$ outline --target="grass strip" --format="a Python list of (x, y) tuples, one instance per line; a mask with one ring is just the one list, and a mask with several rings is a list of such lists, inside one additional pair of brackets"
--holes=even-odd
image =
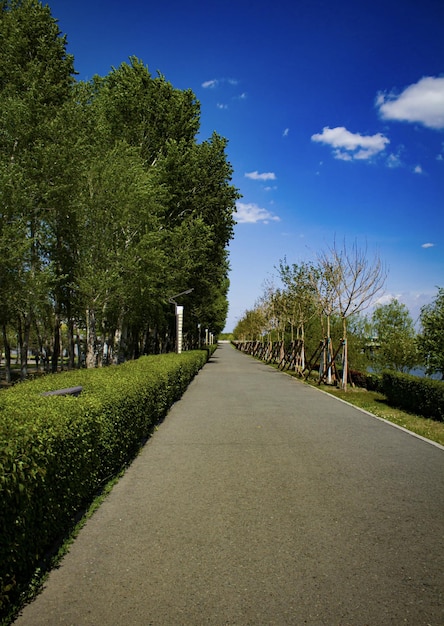
[(352, 388), (345, 391), (326, 385), (318, 385), (310, 382), (309, 384), (353, 405), (363, 409), (376, 416), (384, 419), (444, 446), (444, 422), (439, 421), (416, 415), (397, 408), (390, 405), (384, 395), (380, 393), (359, 388)]

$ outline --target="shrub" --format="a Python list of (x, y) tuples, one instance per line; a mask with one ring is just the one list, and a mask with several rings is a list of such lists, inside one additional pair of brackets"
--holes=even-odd
[[(0, 406), (0, 529), (0, 616), (6, 615), (10, 604), (29, 581), (35, 569), (43, 560), (49, 548), (67, 532), (79, 511), (91, 501), (103, 483), (122, 468), (135, 454), (155, 423), (164, 417), (169, 408), (183, 393), (189, 383), (208, 358), (207, 350), (144, 357), (118, 366), (93, 370), (80, 370), (51, 375), (21, 384), (1, 393)], [(82, 385), (83, 390), (80, 396), (42, 396), (42, 392)]]
[(352, 382), (358, 387), (366, 389), (370, 391), (375, 391), (382, 392), (382, 376), (378, 374), (371, 373), (371, 374), (355, 370), (350, 370), (349, 373)]
[(383, 392), (386, 396), (389, 402), (396, 406), (429, 418), (442, 421), (444, 420), (444, 386), (443, 382), (390, 371), (383, 372)]

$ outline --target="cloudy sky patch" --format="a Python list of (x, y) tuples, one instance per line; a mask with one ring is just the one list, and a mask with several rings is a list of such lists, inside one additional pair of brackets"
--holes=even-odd
[(276, 180), (276, 175), (272, 172), (268, 172), (260, 173), (257, 171), (252, 171), (254, 172), (245, 173), (245, 177), (250, 179), (253, 180), (265, 181), (272, 180)]
[(400, 121), (415, 123), (419, 123), (429, 128), (436, 129), (444, 129), (444, 77), (424, 77), (414, 84), (407, 87), (398, 95), (392, 92), (388, 93), (379, 93), (376, 99), (376, 105), (382, 118), (387, 120)]
[(389, 139), (380, 133), (373, 135), (365, 135), (358, 133), (352, 133), (344, 127), (339, 127), (331, 128), (327, 126), (323, 128), (322, 133), (315, 134), (311, 136), (312, 141), (322, 143), (330, 146), (336, 159), (349, 161), (356, 160), (367, 160), (385, 150), (386, 146), (390, 143)]
[(280, 221), (280, 218), (264, 208), (260, 207), (255, 203), (248, 203), (236, 202), (236, 210), (234, 218), (237, 223), (255, 223), (262, 222), (267, 224), (271, 221)]

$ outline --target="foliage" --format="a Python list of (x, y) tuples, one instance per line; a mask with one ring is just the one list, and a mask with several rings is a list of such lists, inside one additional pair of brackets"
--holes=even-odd
[[(0, 397), (0, 496), (2, 503), (0, 518), (0, 532), (2, 539), (0, 550), (0, 613), (7, 611), (9, 603), (30, 579), (35, 567), (43, 561), (50, 546), (63, 535), (74, 519), (77, 512), (89, 502), (101, 484), (118, 471), (136, 452), (154, 424), (161, 419), (169, 408), (182, 394), (191, 380), (207, 359), (207, 350), (157, 356), (147, 356), (117, 367), (71, 372), (45, 377), (21, 384), (3, 392)], [(84, 389), (80, 397), (42, 396), (42, 392), (81, 385)]]
[(407, 372), (418, 364), (419, 358), (416, 347), (416, 334), (413, 322), (406, 306), (393, 298), (390, 303), (378, 306), (373, 312), (372, 319), (373, 334), (379, 347), (374, 351), (372, 359), (372, 366), (379, 371), (387, 369), (403, 372)]
[(258, 306), (255, 309), (246, 311), (242, 319), (237, 324), (233, 332), (234, 338), (243, 341), (248, 340), (255, 341), (260, 339), (264, 335), (265, 319), (262, 311)]
[[(277, 341), (296, 342), (298, 355), (297, 368), (303, 374), (306, 364), (316, 358), (321, 378), (332, 384), (335, 375), (334, 366), (340, 359), (342, 376), (340, 383), (346, 388), (348, 378), (347, 371), (349, 366), (355, 369), (365, 369), (367, 358), (364, 351), (365, 339), (364, 327), (357, 315), (371, 304), (372, 300), (381, 289), (385, 280), (385, 270), (378, 256), (371, 260), (367, 258), (366, 250), (359, 249), (356, 243), (349, 249), (344, 242), (342, 248), (338, 248), (335, 242), (326, 252), (320, 253), (316, 264), (311, 262), (290, 265), (285, 258), (279, 262), (278, 273), (284, 289), (279, 289), (269, 285), (253, 311), (247, 311), (244, 317), (237, 325), (233, 333), (235, 340), (260, 340)], [(322, 341), (322, 350), (318, 349)]]
[(389, 401), (396, 406), (400, 407), (421, 415), (438, 420), (444, 421), (444, 384), (440, 381), (436, 381), (424, 378), (420, 378), (406, 374), (388, 372), (383, 372), (383, 381), (382, 386), (383, 392)]
[(430, 304), (422, 307), (420, 316), (421, 330), (418, 340), (418, 348), (422, 356), (426, 368), (426, 372), (429, 376), (438, 372), (444, 380), (444, 288), (440, 287), (434, 301)]
[(142, 61), (132, 57), (104, 77), (95, 76), (88, 82), (74, 81), (74, 58), (66, 52), (66, 37), (61, 34), (49, 7), (36, 0), (3, 0), (0, 5), (0, 200), (0, 296), (5, 304), (0, 315), (4, 337), (18, 336), (23, 379), (26, 375), (28, 349), (33, 348), (44, 360), (46, 369), (56, 371), (64, 348), (69, 354), (69, 367), (83, 363), (94, 366), (173, 348), (174, 313), (167, 299), (173, 294), (192, 288), (192, 295), (187, 298), (184, 328), (189, 346), (198, 345), (198, 323), (216, 333), (224, 328), (228, 305), (228, 244), (233, 236), (235, 201), (240, 196), (231, 183), (232, 169), (226, 154), (227, 140), (214, 133), (208, 140), (198, 142), (200, 106), (192, 91), (175, 89), (161, 74), (153, 77)]

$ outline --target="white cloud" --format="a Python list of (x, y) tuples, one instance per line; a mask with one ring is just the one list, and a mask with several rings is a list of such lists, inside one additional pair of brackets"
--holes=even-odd
[(420, 123), (427, 127), (435, 129), (444, 129), (444, 77), (424, 77), (416, 83), (406, 87), (402, 93), (398, 95), (391, 93), (379, 93), (376, 99), (376, 105), (382, 118), (384, 119)]
[(270, 221), (280, 221), (279, 217), (272, 214), (266, 209), (260, 207), (254, 203), (248, 203), (236, 202), (236, 213), (234, 214), (234, 218), (237, 223), (253, 223), (262, 222), (266, 224)]
[(205, 88), (215, 88), (217, 85), (218, 87), (219, 81), (216, 79), (212, 79), (214, 80), (209, 80), (202, 83), (202, 87)]
[(395, 154), (391, 153), (387, 158), (387, 165), (388, 167), (393, 169), (394, 168), (402, 167), (403, 165), (402, 161), (399, 155), (400, 154)]
[(435, 247), (435, 244), (433, 243), (423, 243), (421, 247), (425, 249)]
[(373, 307), (381, 306), (389, 304), (392, 300), (398, 300), (398, 302), (402, 295), (401, 293), (396, 293), (390, 292), (392, 293), (386, 293), (376, 299), (373, 304)]
[[(237, 79), (231, 78), (215, 78), (217, 79), (213, 79), (206, 81), (204, 81), (201, 85), (202, 87), (207, 89), (210, 88), (210, 89), (215, 88), (221, 86), (219, 85), (227, 84), (231, 86), (236, 86), (240, 83)], [(241, 97), (246, 97), (243, 93)]]
[(220, 109), (224, 110), (228, 109), (228, 105), (226, 104), (221, 103), (217, 103), (217, 105), (216, 105), (218, 109)]
[(423, 174), (423, 170), (421, 166), (422, 165), (417, 165), (413, 170), (414, 173), (419, 174)]
[(289, 133), (290, 128), (289, 130), (289, 128), (285, 128), (282, 135), (283, 137), (287, 137)]
[(272, 172), (259, 173), (258, 171), (254, 171), (254, 172), (245, 173), (245, 177), (246, 177), (253, 180), (259, 180), (263, 181), (272, 180), (276, 180), (276, 175)]
[(376, 300), (372, 307), (372, 309), (379, 305), (389, 304), (394, 299), (408, 307), (411, 318), (417, 324), (422, 306), (428, 304), (432, 301), (433, 297), (432, 293), (410, 291), (398, 292), (393, 291), (386, 294)]
[(315, 134), (311, 136), (312, 141), (326, 144), (332, 147), (335, 158), (348, 161), (355, 160), (367, 160), (383, 151), (390, 140), (380, 133), (370, 136), (350, 132), (344, 127), (338, 127), (334, 128), (324, 127), (322, 133)]

